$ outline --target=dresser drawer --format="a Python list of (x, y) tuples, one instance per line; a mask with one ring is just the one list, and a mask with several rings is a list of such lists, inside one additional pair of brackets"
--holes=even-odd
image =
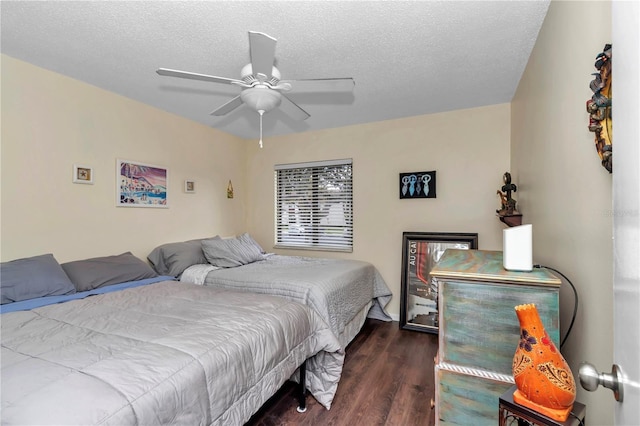
[(499, 404), (499, 399), (502, 394), (514, 385), (513, 383), (504, 381), (462, 374), (435, 366), (436, 384), (436, 424), (440, 425), (489, 426), (494, 426), (498, 424)]
[(559, 348), (559, 321), (558, 317), (559, 301), (558, 288), (534, 286), (447, 280), (439, 280), (440, 323), (439, 358), (442, 362), (466, 366), (511, 375), (513, 357), (520, 338), (519, 324), (514, 307), (520, 304), (529, 303), (535, 304), (550, 338)]

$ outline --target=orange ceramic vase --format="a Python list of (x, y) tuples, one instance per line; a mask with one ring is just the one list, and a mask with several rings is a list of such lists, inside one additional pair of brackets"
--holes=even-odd
[(571, 370), (563, 357), (547, 334), (534, 304), (525, 304), (514, 307), (520, 324), (520, 341), (513, 359), (513, 374), (517, 388), (513, 395), (513, 401), (555, 420), (563, 422), (567, 419), (575, 401), (576, 391), (575, 383)]

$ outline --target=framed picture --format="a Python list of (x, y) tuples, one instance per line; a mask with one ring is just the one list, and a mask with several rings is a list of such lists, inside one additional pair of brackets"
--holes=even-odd
[(185, 180), (184, 183), (184, 189), (185, 193), (195, 193), (195, 181), (191, 180)]
[(74, 164), (73, 167), (73, 183), (88, 184), (93, 184), (93, 172), (92, 168), (84, 165)]
[(400, 328), (433, 333), (438, 333), (438, 292), (437, 283), (432, 282), (428, 274), (447, 248), (466, 249), (478, 249), (478, 233), (403, 232), (400, 316)]
[(116, 184), (117, 195), (116, 196), (116, 205), (126, 207), (135, 207), (168, 208), (168, 170), (162, 167), (148, 164), (125, 160), (117, 159), (116, 175), (117, 179)]
[(424, 198), (436, 198), (436, 171), (425, 171), (421, 172), (417, 172), (399, 173), (399, 199)]

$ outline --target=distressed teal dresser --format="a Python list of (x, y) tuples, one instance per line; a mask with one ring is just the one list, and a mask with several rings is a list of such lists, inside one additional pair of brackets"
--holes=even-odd
[(512, 370), (512, 360), (520, 338), (519, 323), (513, 307), (526, 303), (535, 303), (545, 328), (555, 344), (559, 348), (559, 290), (561, 283), (559, 279), (544, 269), (535, 269), (531, 272), (518, 272), (508, 271), (503, 268), (502, 252), (493, 251), (447, 249), (430, 273), (438, 285), (439, 323), (439, 344), (437, 361), (435, 367), (436, 393), (436, 423), (442, 425), (498, 425), (499, 397), (513, 385)]

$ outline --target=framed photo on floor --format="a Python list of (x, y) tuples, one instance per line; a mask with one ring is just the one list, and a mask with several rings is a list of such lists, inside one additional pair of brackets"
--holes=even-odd
[(478, 233), (409, 232), (403, 232), (400, 316), (400, 328), (438, 334), (438, 293), (437, 284), (432, 282), (428, 274), (447, 248), (464, 249), (478, 249)]

